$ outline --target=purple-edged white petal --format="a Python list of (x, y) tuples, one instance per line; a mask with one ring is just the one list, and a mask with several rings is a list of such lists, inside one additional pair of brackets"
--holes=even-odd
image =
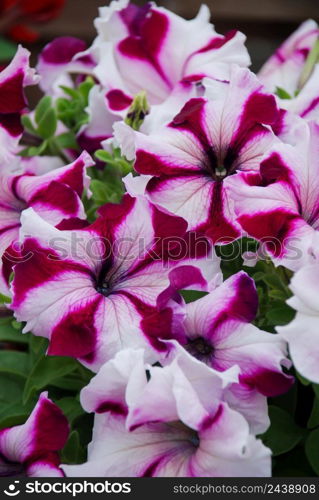
[(102, 147), (101, 143), (113, 135), (113, 124), (119, 119), (116, 115), (111, 113), (107, 107), (105, 91), (96, 85), (91, 90), (89, 94), (89, 102), (86, 111), (88, 113), (89, 119), (88, 124), (82, 126), (77, 136), (77, 141), (81, 147), (91, 153), (93, 153)]
[(295, 131), (296, 144), (293, 146), (289, 144), (279, 144), (270, 149), (261, 164), (260, 173), (242, 173), (228, 181), (235, 203), (235, 211), (243, 230), (253, 237), (261, 241), (266, 250), (274, 259), (275, 263), (281, 263), (290, 269), (296, 270), (312, 259), (309, 251), (319, 225), (319, 189), (318, 176), (319, 128), (316, 123), (299, 122), (299, 126)]
[[(0, 74), (0, 156), (6, 158), (10, 151), (15, 152), (19, 140), (22, 134), (23, 130), (20, 119), (21, 115), (27, 106), (26, 98), (24, 92), (24, 87), (38, 83), (38, 78), (35, 74), (34, 70), (30, 68), (29, 63), (30, 52), (20, 46), (11, 62)], [(7, 166), (10, 168), (9, 161)]]
[[(118, 89), (131, 96), (145, 88), (150, 104), (158, 104), (165, 100), (180, 81), (200, 81), (204, 75), (224, 79), (229, 75), (229, 66), (233, 63), (246, 66), (251, 62), (244, 46), (245, 38), (241, 33), (231, 32), (224, 37), (216, 33), (213, 26), (209, 22), (210, 13), (206, 6), (202, 6), (197, 17), (189, 22), (163, 8), (150, 3), (142, 7), (115, 1), (109, 8), (101, 9), (100, 16), (96, 21), (98, 36), (91, 49), (99, 61), (94, 73), (105, 87), (112, 89)], [(175, 50), (181, 38), (184, 40), (183, 51)]]
[(144, 198), (132, 198), (127, 194), (120, 205), (107, 204), (100, 209), (100, 216), (93, 225), (77, 230), (56, 229), (30, 210), (22, 213), (22, 236), (24, 256), (32, 256), (15, 266), (13, 286), (14, 297), (12, 307), (17, 318), (26, 322), (25, 330), (50, 338), (49, 354), (68, 355), (78, 358), (93, 369), (97, 368), (124, 347), (145, 347), (152, 362), (157, 360), (158, 353), (168, 349), (163, 341), (172, 337), (183, 341), (182, 312), (172, 300), (180, 289), (190, 288), (208, 291), (217, 285), (221, 276), (219, 262), (208, 240), (202, 236), (186, 232), (187, 223), (182, 219), (162, 212)]
[(50, 94), (55, 95), (59, 92), (59, 85), (67, 85), (69, 81), (72, 87), (72, 81), (68, 74), (76, 73), (77, 74), (92, 74), (94, 62), (90, 55), (82, 55), (81, 53), (85, 51), (87, 47), (85, 42), (77, 38), (66, 36), (57, 38), (45, 46), (40, 55), (37, 70), (41, 77), (40, 84), (43, 91)]
[(5, 295), (9, 295), (9, 278), (11, 274), (13, 265), (18, 262), (16, 252), (19, 248), (11, 249), (18, 239), (20, 224), (21, 212), (28, 207), (32, 207), (43, 218), (55, 226), (65, 219), (85, 218), (85, 214), (81, 199), (84, 189), (88, 189), (90, 180), (86, 172), (86, 168), (94, 164), (91, 157), (84, 151), (79, 158), (69, 165), (52, 170), (42, 175), (36, 175), (25, 165), (25, 172), (11, 175), (0, 173), (1, 196), (0, 207), (0, 289)]
[(318, 261), (314, 264), (302, 267), (293, 277), (290, 285), (293, 295), (287, 302), (293, 308), (297, 311), (295, 318), (288, 325), (276, 328), (280, 334), (288, 343), (290, 356), (296, 369), (302, 376), (315, 383), (319, 383), (318, 356), (319, 355), (318, 348), (319, 305), (318, 294), (318, 284), (319, 270)]
[[(244, 418), (221, 401), (224, 386), (236, 379), (228, 375), (228, 383), (218, 373), (190, 356), (180, 348), (177, 357), (164, 367), (147, 367), (149, 382), (141, 371), (141, 354), (136, 351), (126, 351), (119, 353), (115, 359), (107, 363), (86, 388), (82, 391), (82, 400), (88, 409), (95, 409), (97, 402), (101, 411), (96, 412), (92, 441), (89, 446), (88, 459), (86, 463), (74, 466), (64, 465), (63, 469), (67, 476), (142, 477), (177, 477), (266, 476), (270, 475), (270, 451), (250, 433), (248, 425)], [(125, 396), (126, 410), (122, 411), (118, 404), (112, 404), (112, 400), (123, 401)], [(106, 406), (100, 405), (103, 400), (103, 391), (105, 396)], [(136, 360), (135, 367), (132, 360)]]
[(318, 37), (319, 31), (317, 23), (311, 19), (303, 23), (276, 51), (264, 65), (258, 75), (259, 78), (272, 93), (279, 87), (285, 90), (293, 97), (298, 87), (299, 79), (307, 57), (310, 51), (314, 45)]
[(251, 324), (257, 312), (258, 302), (254, 281), (244, 272), (239, 272), (207, 295), (196, 301), (186, 305), (186, 318), (184, 323), (187, 340), (185, 347), (191, 355), (217, 370), (223, 371), (230, 368), (234, 365), (238, 365), (240, 369), (239, 383), (230, 387), (227, 400), (231, 406), (242, 413), (252, 426), (255, 432), (264, 432), (269, 422), (267, 414), (266, 396), (275, 396), (288, 390), (293, 382), (292, 378), (283, 373), (283, 367), (289, 367), (289, 362), (286, 357), (286, 345), (281, 337), (261, 330)]
[(25, 424), (9, 428), (4, 429), (0, 431), (0, 453), (6, 465), (0, 464), (1, 476), (21, 475), (45, 477), (47, 475), (59, 477), (63, 475), (59, 465), (59, 457), (57, 452), (63, 448), (67, 440), (69, 431), (69, 426), (67, 420), (60, 409), (47, 397), (47, 393), (42, 393), (37, 404)]
[[(278, 118), (278, 111), (274, 96), (265, 93), (260, 83), (252, 73), (245, 69), (233, 66), (230, 83), (213, 82), (207, 86), (207, 97), (190, 99), (169, 125), (150, 135), (135, 131), (134, 145), (136, 152), (135, 169), (142, 175), (154, 175), (147, 184), (145, 193), (151, 201), (170, 212), (183, 217), (188, 221), (190, 229), (200, 230), (217, 243), (227, 243), (240, 235), (241, 231), (234, 214), (232, 197), (227, 188), (229, 178), (242, 170), (258, 170), (263, 156), (277, 139), (269, 127), (264, 126), (274, 123)], [(133, 144), (133, 133), (126, 127), (120, 124), (115, 127), (116, 137), (122, 148), (125, 155), (132, 159), (134, 149)]]

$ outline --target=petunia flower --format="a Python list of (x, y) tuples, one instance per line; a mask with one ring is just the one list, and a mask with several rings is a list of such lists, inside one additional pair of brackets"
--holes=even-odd
[(308, 55), (316, 43), (319, 38), (319, 29), (317, 23), (311, 19), (302, 24), (276, 51), (264, 65), (258, 74), (259, 79), (266, 87), (269, 91), (274, 92), (278, 91), (279, 97), (280, 107), (290, 111), (308, 120), (318, 119), (319, 115), (319, 64), (315, 65), (312, 72), (303, 79), (303, 72)]
[[(225, 189), (229, 178), (235, 176), (239, 170), (258, 170), (262, 158), (274, 141), (278, 140), (270, 129), (263, 124), (272, 124), (277, 118), (277, 109), (274, 96), (265, 92), (256, 77), (248, 70), (232, 66), (230, 83), (218, 83), (211, 80), (206, 82), (207, 88), (207, 97), (191, 99), (169, 125), (148, 136), (139, 132), (135, 133), (123, 124), (119, 124), (115, 129), (124, 154), (132, 157), (132, 135), (135, 142), (136, 156), (134, 168), (141, 174), (153, 176), (146, 185), (146, 194), (152, 202), (179, 216), (183, 216), (189, 222), (189, 228), (205, 232), (214, 242), (223, 243), (239, 237), (241, 231), (233, 212), (232, 199)], [(128, 190), (134, 189), (133, 184), (143, 182), (140, 178), (134, 178), (131, 183), (126, 183)]]
[(0, 292), (8, 296), (9, 291), (8, 284), (13, 265), (18, 258), (18, 245), (13, 246), (18, 241), (21, 224), (20, 220), (22, 211), (29, 207), (31, 207), (51, 224), (56, 225), (64, 219), (77, 218), (85, 219), (85, 212), (81, 200), (84, 189), (88, 188), (90, 179), (86, 173), (86, 168), (94, 164), (90, 156), (85, 151), (79, 158), (69, 165), (55, 169), (42, 175), (34, 175), (29, 171), (12, 174), (0, 173), (1, 196), (0, 201), (0, 254), (2, 261), (0, 268)]
[[(38, 70), (42, 77), (42, 86), (47, 92), (57, 91), (61, 83), (70, 82), (70, 73), (91, 73), (100, 85), (103, 93), (104, 105), (110, 116), (107, 122), (126, 116), (134, 98), (140, 91), (145, 91), (148, 103), (151, 107), (150, 112), (142, 126), (144, 133), (150, 133), (159, 124), (168, 123), (188, 99), (197, 95), (204, 77), (209, 76), (223, 81), (229, 77), (230, 65), (234, 63), (244, 67), (250, 65), (250, 58), (244, 45), (245, 37), (242, 33), (231, 31), (224, 36), (217, 34), (213, 26), (209, 22), (210, 13), (206, 6), (202, 6), (197, 17), (191, 21), (187, 21), (164, 8), (150, 2), (141, 7), (132, 4), (127, 0), (116, 0), (99, 10), (99, 17), (94, 21), (98, 34), (91, 47), (86, 50), (81, 41), (69, 38), (59, 39), (50, 43), (41, 54)], [(177, 45), (183, 39), (183, 50), (177, 50)], [(65, 43), (66, 49), (61, 49)]]
[(39, 57), (37, 70), (41, 77), (39, 84), (42, 90), (47, 94), (56, 96), (64, 94), (59, 85), (73, 87), (71, 75), (74, 73), (80, 75), (91, 74), (96, 63), (91, 56), (85, 53), (87, 46), (85, 42), (79, 38), (66, 36), (64, 37), (58, 37), (44, 47)]
[[(218, 35), (209, 21), (210, 14), (207, 6), (202, 6), (196, 18), (189, 22), (162, 7), (158, 7), (151, 1), (141, 8), (126, 1), (112, 1), (110, 6), (100, 9), (100, 15), (95, 22), (99, 37), (94, 41), (92, 49), (98, 62), (95, 73), (102, 85), (110, 91), (107, 97), (111, 109), (118, 109), (121, 95), (123, 108), (128, 107), (127, 97), (134, 95), (145, 89), (150, 104), (158, 104), (167, 99), (176, 85), (181, 81), (201, 81), (204, 75), (224, 80), (228, 73), (230, 64), (234, 63), (244, 66), (249, 65), (250, 61), (247, 51), (244, 46), (245, 36), (241, 33), (233, 31), (224, 36)], [(180, 40), (184, 40), (182, 50), (178, 49)]]
[(317, 384), (319, 383), (319, 374), (318, 361), (319, 351), (318, 346), (319, 318), (318, 281), (319, 277), (318, 250), (317, 253), (317, 258), (315, 262), (301, 268), (293, 277), (290, 284), (290, 288), (294, 295), (286, 302), (297, 311), (295, 318), (288, 325), (276, 328), (280, 335), (288, 342), (290, 356), (297, 371), (305, 378)]
[(0, 430), (0, 476), (58, 477), (63, 477), (64, 475), (60, 467), (60, 458), (58, 452), (65, 446), (69, 432), (69, 427), (68, 422), (60, 409), (47, 397), (47, 393), (45, 391), (40, 395), (39, 400), (25, 424)]
[(175, 302), (168, 306), (169, 297), (179, 290), (190, 287), (207, 290), (219, 283), (221, 278), (219, 262), (206, 239), (193, 233), (186, 233), (187, 225), (183, 219), (165, 214), (143, 198), (135, 198), (125, 195), (120, 205), (107, 204), (100, 209), (100, 217), (92, 225), (77, 231), (59, 230), (43, 220), (31, 208), (22, 214), (23, 251), (29, 258), (15, 266), (14, 271), (12, 308), (19, 321), (26, 321), (25, 330), (50, 339), (49, 354), (58, 355), (68, 355), (79, 359), (95, 371), (123, 347), (147, 347), (149, 357), (156, 360), (159, 352), (165, 351), (166, 347), (159, 339), (159, 331), (165, 332), (166, 338), (181, 337), (180, 319), (184, 313), (173, 314), (181, 305)]
[(267, 397), (277, 396), (287, 391), (293, 382), (293, 378), (283, 373), (283, 367), (289, 367), (290, 363), (286, 357), (286, 344), (279, 336), (260, 330), (251, 323), (255, 318), (258, 306), (258, 297), (254, 282), (245, 272), (241, 271), (229, 278), (221, 285), (202, 298), (187, 304), (184, 324), (187, 342), (184, 346), (189, 353), (199, 360), (218, 371), (224, 371), (237, 364), (240, 369), (239, 382), (230, 386), (226, 399), (231, 407), (241, 412), (250, 424), (255, 433), (263, 433), (269, 425), (267, 406)]
[(271, 148), (261, 163), (260, 172), (243, 172), (229, 180), (235, 205), (235, 210), (242, 228), (251, 236), (260, 241), (264, 248), (272, 257), (276, 264), (281, 264), (292, 270), (296, 270), (312, 259), (310, 250), (316, 233), (319, 227), (319, 213), (318, 209), (319, 195), (318, 175), (319, 167), (319, 126), (314, 122), (308, 123), (302, 120), (295, 132), (296, 142), (294, 146), (280, 143)]
[(80, 465), (64, 465), (63, 469), (68, 477), (88, 476), (119, 477), (199, 477), (270, 476), (270, 450), (249, 433), (249, 427), (242, 415), (229, 408), (222, 398), (225, 387), (236, 379), (234, 368), (226, 374), (219, 374), (183, 351), (167, 367), (145, 366), (141, 350), (124, 350), (102, 367), (100, 371), (82, 391), (81, 402), (86, 411), (95, 413), (93, 436), (89, 449), (87, 462)]
[(38, 76), (35, 75), (35, 70), (31, 69), (29, 65), (29, 60), (30, 52), (20, 46), (11, 62), (0, 74), (0, 171), (3, 167), (4, 163), (7, 167), (14, 158), (12, 154), (16, 149), (23, 130), (21, 123), (21, 116), (27, 107), (27, 103), (24, 91), (24, 87), (38, 83)]

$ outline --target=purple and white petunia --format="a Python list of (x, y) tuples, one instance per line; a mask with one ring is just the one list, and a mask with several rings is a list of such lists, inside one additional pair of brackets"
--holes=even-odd
[[(38, 69), (42, 77), (42, 87), (45, 91), (55, 95), (59, 94), (61, 84), (72, 86), (71, 73), (84, 74), (92, 74), (100, 85), (101, 93), (101, 108), (110, 115), (106, 121), (115, 120), (119, 117), (125, 117), (136, 94), (145, 91), (152, 110), (142, 126), (145, 133), (154, 130), (157, 124), (169, 122), (186, 101), (198, 94), (198, 84), (207, 76), (223, 81), (229, 78), (230, 64), (237, 64), (246, 68), (251, 62), (245, 45), (245, 36), (240, 32), (232, 31), (223, 36), (218, 34), (209, 22), (210, 12), (206, 6), (202, 6), (196, 18), (189, 22), (162, 7), (157, 7), (155, 3), (149, 2), (142, 7), (129, 3), (129, 0), (113, 0), (109, 6), (100, 9), (99, 16), (95, 21), (98, 34), (91, 47), (87, 51), (83, 41), (70, 37), (59, 38), (49, 44), (41, 54)], [(176, 49), (183, 38), (183, 50)], [(95, 118), (93, 113), (91, 119)]]
[(318, 346), (319, 326), (319, 267), (318, 263), (319, 254), (317, 245), (316, 259), (315, 263), (302, 267), (293, 277), (290, 284), (290, 288), (294, 295), (286, 302), (298, 312), (290, 324), (282, 327), (277, 327), (277, 331), (288, 343), (290, 355), (296, 370), (305, 378), (317, 384), (319, 383), (319, 369), (318, 364), (319, 350)]
[(272, 92), (276, 92), (277, 88), (284, 91), (288, 94), (286, 98), (279, 99), (280, 105), (283, 109), (288, 110), (308, 120), (317, 119), (319, 115), (319, 64), (315, 65), (312, 72), (307, 76), (305, 81), (303, 81), (303, 71), (308, 55), (318, 40), (319, 36), (319, 29), (317, 23), (312, 20), (308, 20), (301, 25), (276, 51), (260, 70), (258, 76), (262, 83)]
[(35, 70), (31, 69), (29, 65), (30, 52), (20, 46), (11, 62), (0, 74), (0, 169), (6, 168), (6, 170), (10, 169), (11, 162), (15, 163), (15, 158), (12, 154), (16, 149), (23, 130), (21, 123), (21, 116), (27, 107), (27, 103), (24, 91), (24, 87), (38, 83), (38, 77), (35, 73)]
[[(210, 13), (206, 6), (202, 6), (196, 18), (188, 22), (164, 8), (150, 2), (141, 7), (129, 3), (129, 0), (111, 2), (110, 6), (100, 9), (100, 17), (95, 20), (98, 36), (92, 46), (93, 53), (98, 62), (94, 72), (101, 84), (108, 90), (107, 99), (111, 110), (118, 111), (127, 109), (133, 96), (142, 90), (146, 91), (150, 105), (162, 103), (166, 100), (179, 82), (200, 82), (205, 75), (222, 80), (228, 77), (230, 64), (249, 65), (250, 59), (244, 45), (245, 37), (242, 33), (233, 31), (224, 36), (217, 34), (213, 26), (209, 23)], [(183, 47), (180, 51), (180, 40), (183, 40)]]
[(250, 424), (254, 433), (263, 433), (269, 425), (269, 421), (267, 409), (267, 397), (277, 396), (287, 391), (293, 382), (293, 378), (283, 373), (283, 367), (290, 367), (290, 363), (286, 357), (287, 352), (286, 343), (279, 336), (260, 330), (251, 323), (255, 318), (258, 306), (258, 297), (254, 282), (246, 273), (242, 271), (229, 278), (221, 285), (202, 298), (187, 304), (184, 325), (187, 342), (184, 346), (188, 352), (198, 359), (214, 369), (222, 372), (237, 364), (240, 368), (239, 381), (229, 388), (226, 398), (231, 407), (241, 412)]
[(144, 365), (143, 351), (129, 349), (121, 352), (112, 360), (106, 363), (81, 394), (81, 403), (86, 411), (95, 413), (93, 439), (89, 446), (88, 461), (81, 465), (64, 465), (63, 469), (67, 476), (142, 477), (193, 477), (270, 476), (270, 450), (249, 433), (249, 426), (241, 414), (231, 409), (222, 399), (225, 387), (236, 380), (236, 368), (220, 374), (188, 354), (183, 348), (165, 368)]
[(172, 301), (168, 304), (170, 297), (179, 290), (189, 287), (206, 291), (220, 283), (221, 277), (219, 262), (206, 238), (187, 232), (187, 224), (182, 218), (165, 214), (143, 198), (135, 198), (125, 195), (120, 205), (107, 204), (100, 209), (100, 217), (90, 226), (75, 231), (59, 230), (43, 220), (31, 208), (22, 214), (23, 247), (26, 258), (14, 268), (12, 308), (18, 321), (26, 321), (25, 330), (50, 339), (49, 354), (58, 355), (67, 355), (77, 358), (94, 370), (124, 347), (146, 347), (151, 360), (156, 360), (159, 352), (166, 351), (166, 346), (159, 338), (180, 338), (181, 333), (182, 305)]
[(0, 203), (0, 254), (1, 258), (0, 273), (0, 292), (9, 295), (9, 280), (13, 264), (20, 259), (18, 245), (13, 245), (18, 242), (21, 224), (20, 220), (22, 211), (31, 206), (44, 219), (54, 225), (59, 224), (63, 219), (78, 218), (85, 219), (85, 212), (81, 200), (84, 189), (88, 189), (90, 180), (86, 172), (86, 168), (94, 164), (90, 156), (85, 151), (79, 158), (69, 165), (55, 169), (42, 175), (33, 175), (30, 171), (12, 174), (0, 173), (1, 198)]
[(0, 476), (58, 477), (63, 477), (64, 475), (60, 467), (60, 458), (58, 452), (65, 446), (69, 432), (69, 426), (66, 418), (58, 407), (47, 396), (45, 392), (40, 395), (39, 400), (25, 424), (0, 430)]
[(281, 264), (292, 270), (297, 270), (312, 259), (311, 249), (319, 227), (319, 185), (318, 181), (319, 165), (319, 125), (314, 122), (301, 121), (295, 132), (296, 145), (292, 145), (279, 143), (271, 148), (261, 163), (260, 172), (243, 172), (229, 180), (232, 187), (232, 194), (239, 223), (249, 235), (262, 242), (264, 248), (272, 257), (276, 264)]
[[(233, 66), (231, 72), (230, 83), (205, 80), (207, 97), (195, 98), (188, 101), (180, 112), (169, 125), (148, 136), (139, 132), (134, 132), (123, 124), (116, 127), (116, 135), (126, 156), (132, 158), (132, 141), (135, 141), (136, 157), (134, 168), (141, 174), (153, 176), (146, 185), (146, 195), (154, 203), (177, 215), (184, 217), (189, 224), (189, 228), (202, 231), (215, 242), (221, 243), (228, 242), (240, 236), (241, 230), (234, 215), (231, 193), (227, 192), (228, 179), (241, 170), (253, 171), (258, 170), (263, 156), (277, 139), (269, 126), (277, 120), (278, 112), (275, 97), (265, 92), (259, 81), (249, 70)], [(129, 191), (135, 189), (134, 184), (144, 182), (139, 178), (134, 178), (125, 183)]]
[(85, 53), (87, 46), (85, 42), (80, 39), (73, 37), (59, 37), (54, 40), (45, 46), (40, 55), (37, 67), (37, 71), (41, 77), (40, 84), (41, 89), (47, 94), (55, 96), (64, 94), (60, 87), (62, 85), (69, 87), (73, 87), (72, 74), (81, 75), (91, 74), (95, 65), (94, 59), (89, 55)]

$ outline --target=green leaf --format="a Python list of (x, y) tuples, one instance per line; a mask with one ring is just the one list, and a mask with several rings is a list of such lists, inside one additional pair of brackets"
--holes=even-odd
[(70, 433), (70, 434), (69, 438), (65, 446), (62, 451), (62, 461), (63, 463), (72, 464), (77, 464), (79, 461), (80, 453), (81, 449), (79, 433), (75, 430)]
[(66, 357), (59, 357), (42, 355), (35, 364), (29, 375), (25, 385), (23, 397), (23, 402), (26, 403), (33, 394), (33, 393), (42, 389), (64, 375), (69, 374), (77, 368), (77, 363), (74, 359)]
[(79, 401), (73, 397), (66, 397), (54, 402), (59, 406), (70, 423), (72, 423), (74, 419), (84, 413), (84, 412)]
[(23, 343), (27, 344), (29, 340), (29, 336), (21, 333), (21, 328), (19, 332), (13, 325), (12, 317), (7, 317), (9, 318), (0, 318), (0, 342), (1, 342)]
[(114, 203), (119, 202), (123, 192), (120, 191), (120, 186), (116, 186), (116, 185), (101, 181), (97, 179), (93, 179), (90, 184), (90, 188), (92, 192), (92, 198), (97, 204), (99, 206), (108, 202), (112, 202)]
[(91, 90), (95, 85), (95, 82), (93, 78), (89, 76), (85, 80), (85, 81), (81, 83), (78, 87), (78, 93), (82, 98), (83, 103), (85, 107), (88, 105), (89, 94)]
[(47, 112), (48, 110), (52, 108), (52, 98), (49, 96), (44, 96), (39, 102), (35, 110), (35, 122), (39, 125), (43, 117)]
[(74, 133), (70, 131), (71, 132), (66, 132), (56, 137), (55, 140), (59, 147), (60, 148), (65, 149), (63, 148), (74, 149), (78, 149), (78, 144), (76, 140), (76, 137)]
[(302, 385), (306, 386), (310, 385), (311, 382), (304, 377), (298, 372), (296, 372), (297, 377), (299, 381), (300, 381)]
[(306, 455), (313, 469), (316, 473), (318, 476), (319, 474), (319, 429), (317, 429), (313, 431), (308, 435), (305, 445), (305, 449)]
[(207, 295), (207, 292), (198, 291), (194, 290), (181, 290), (180, 293), (184, 299), (186, 303), (194, 302), (195, 301)]
[(294, 450), (273, 460), (273, 477), (282, 477), (286, 478), (297, 477), (313, 477), (315, 474), (310, 465), (305, 454), (304, 448), (299, 444)]
[(60, 377), (50, 382), (50, 385), (58, 388), (64, 390), (71, 391), (75, 391), (77, 392), (81, 390), (88, 383), (86, 383), (78, 377), (64, 376), (66, 377)]
[(289, 306), (288, 305), (283, 303), (282, 305), (278, 307), (274, 307), (269, 311), (266, 313), (266, 317), (268, 321), (271, 325), (277, 325), (275, 326), (284, 325), (288, 323), (291, 322), (295, 315), (295, 311)]
[(75, 89), (65, 86), (61, 85), (60, 87), (64, 92), (66, 94), (72, 98), (74, 99), (78, 99), (78, 91)]
[(112, 161), (113, 159), (113, 157), (110, 152), (109, 152), (102, 149), (98, 149), (94, 154), (97, 159), (103, 162), (107, 163)]
[(276, 89), (275, 94), (281, 99), (292, 99), (292, 97), (286, 90), (282, 88), (277, 86)]
[(312, 411), (308, 421), (307, 426), (310, 429), (312, 429), (318, 426), (319, 426), (319, 399), (316, 397), (314, 400)]
[(41, 351), (42, 354), (44, 354), (46, 350), (48, 345), (48, 341), (46, 338), (33, 335), (32, 335), (30, 339), (30, 349), (37, 357)]
[(43, 141), (43, 143), (38, 146), (33, 146), (26, 148), (19, 152), (19, 155), (23, 157), (41, 156), (40, 155), (46, 150), (48, 143), (47, 145), (47, 141)]
[(299, 443), (304, 436), (304, 431), (300, 427), (296, 425), (290, 414), (282, 409), (275, 406), (269, 406), (269, 413), (271, 424), (268, 430), (261, 437), (265, 445), (271, 448), (274, 456), (278, 456), (291, 450)]
[(272, 288), (279, 289), (285, 291), (286, 289), (285, 285), (282, 282), (279, 276), (279, 272), (278, 274), (268, 273), (270, 274), (265, 274), (264, 278), (264, 282), (269, 286)]
[(3, 428), (12, 425), (16, 425), (16, 419), (12, 419), (12, 415), (16, 417), (20, 415), (28, 416), (28, 412), (22, 408), (22, 397), (25, 381), (25, 377), (16, 374), (6, 373), (0, 373), (0, 427)]
[(30, 118), (27, 114), (25, 114), (21, 116), (21, 122), (25, 130), (34, 135), (37, 135), (37, 132)]
[(17, 50), (17, 45), (13, 43), (7, 39), (3, 37), (0, 37), (0, 61), (10, 61), (14, 56)]
[(48, 108), (41, 118), (38, 124), (38, 128), (37, 131), (40, 136), (44, 139), (48, 139), (54, 136), (57, 126), (57, 120), (56, 111), (52, 108)]
[(312, 384), (313, 388), (314, 391), (317, 398), (319, 399), (319, 384)]
[(24, 377), (28, 377), (27, 376), (29, 369), (29, 357), (27, 353), (18, 351), (10, 350), (0, 350), (0, 373), (9, 373), (17, 375)]

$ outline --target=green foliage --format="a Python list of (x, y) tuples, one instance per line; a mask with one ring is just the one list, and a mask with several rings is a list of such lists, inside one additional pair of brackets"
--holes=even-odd
[(35, 405), (41, 392), (48, 391), (50, 397), (62, 410), (70, 423), (71, 431), (68, 441), (62, 453), (63, 460), (67, 463), (79, 463), (86, 459), (86, 441), (90, 439), (93, 421), (90, 417), (85, 423), (90, 427), (83, 432), (79, 428), (85, 420), (81, 420), (85, 414), (79, 402), (79, 393), (83, 387), (89, 383), (93, 373), (72, 358), (46, 355), (48, 340), (28, 334), (22, 334), (21, 330), (23, 325), (15, 321), (12, 316), (0, 317), (0, 429), (22, 424), (26, 421)]
[[(75, 88), (62, 87), (66, 97), (60, 97), (54, 103), (50, 96), (44, 96), (39, 102), (35, 109), (34, 118), (34, 123), (28, 114), (22, 116), (21, 121), (25, 131), (23, 142), (26, 146), (20, 153), (21, 156), (29, 157), (41, 155), (55, 156), (59, 156), (68, 163), (68, 159), (64, 153), (64, 149), (69, 149), (80, 150), (75, 136), (83, 124), (88, 122), (89, 117), (86, 111), (89, 93), (94, 85), (94, 80), (89, 77)], [(59, 120), (70, 130), (56, 135)]]
[(3, 62), (7, 62), (11, 60), (14, 56), (17, 50), (17, 45), (6, 38), (5, 38), (1, 36), (0, 39), (0, 61)]
[(319, 429), (316, 429), (310, 433), (307, 438), (305, 445), (305, 449), (306, 455), (313, 469), (318, 476), (319, 474)]
[(277, 86), (276, 89), (275, 94), (281, 99), (292, 99), (292, 97), (286, 90), (282, 88)]
[(77, 88), (69, 88), (61, 85), (61, 87), (67, 97), (61, 97), (57, 99), (56, 103), (57, 117), (68, 129), (76, 134), (82, 126), (88, 122), (89, 117), (86, 111), (90, 91), (95, 84), (93, 79), (91, 77), (87, 77), (85, 81), (79, 84)]
[(274, 406), (269, 406), (269, 415), (271, 423), (270, 427), (262, 437), (263, 443), (272, 450), (273, 456), (277, 456), (285, 453), (293, 449), (301, 440), (305, 434), (302, 428), (296, 425), (293, 418), (289, 413), (278, 407)]

